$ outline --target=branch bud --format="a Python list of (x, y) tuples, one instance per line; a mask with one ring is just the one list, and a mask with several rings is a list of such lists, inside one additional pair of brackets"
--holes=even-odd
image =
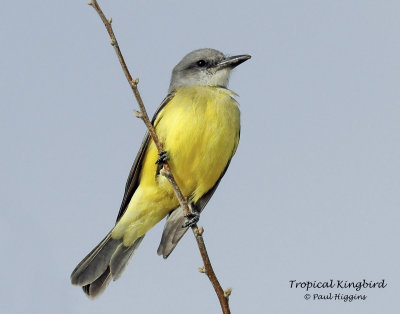
[(198, 271), (201, 273), (205, 273), (206, 271), (204, 266), (200, 267), (198, 267)]
[(230, 294), (231, 296), (232, 291), (232, 287), (228, 287), (224, 292), (224, 294), (225, 298), (229, 299)]
[(143, 118), (143, 114), (139, 111), (135, 110), (134, 113), (137, 118)]
[(197, 234), (198, 236), (202, 236), (204, 232), (204, 228), (201, 226), (199, 226), (197, 230)]

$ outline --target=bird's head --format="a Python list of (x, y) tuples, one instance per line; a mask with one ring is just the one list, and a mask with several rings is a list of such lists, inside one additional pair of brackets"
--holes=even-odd
[(228, 57), (219, 51), (214, 49), (206, 48), (192, 51), (183, 58), (175, 67), (172, 72), (172, 76), (170, 85), (169, 92), (176, 90), (178, 87), (190, 85), (197, 85), (212, 86), (227, 87), (231, 70), (238, 65), (251, 58), (251, 55), (240, 55)]

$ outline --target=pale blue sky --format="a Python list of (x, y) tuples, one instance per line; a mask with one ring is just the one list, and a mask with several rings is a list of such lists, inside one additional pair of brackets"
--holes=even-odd
[[(201, 218), (205, 239), (214, 267), (224, 287), (232, 286), (231, 313), (362, 314), (392, 314), (398, 307), (399, 285), (400, 131), (400, 3), (395, 1), (100, 1), (107, 15), (113, 18), (114, 29), (133, 76), (140, 76), (140, 90), (151, 115), (167, 92), (171, 69), (188, 51), (209, 46), (230, 54), (251, 54), (253, 58), (236, 69), (229, 87), (240, 95), (242, 118), (241, 142), (229, 170)], [(151, 230), (123, 275), (117, 282), (113, 282), (99, 299), (92, 301), (68, 281), (71, 271), (112, 226), (118, 211), (128, 173), (145, 131), (143, 124), (132, 113), (137, 107), (102, 24), (95, 12), (83, 1), (21, 1), (4, 1), (0, 6), (1, 31), (0, 72), (1, 177), (0, 202), (1, 270), (0, 301), (2, 313), (219, 313), (219, 304), (207, 279), (196, 271), (202, 262), (192, 235), (188, 233), (170, 257), (164, 261), (156, 253), (162, 230), (162, 223)], [(306, 301), (302, 290), (290, 289), (289, 280), (383, 280), (389, 284), (385, 289), (366, 290), (367, 300), (348, 303), (333, 301)], [(323, 289), (314, 292), (352, 293), (356, 291)]]

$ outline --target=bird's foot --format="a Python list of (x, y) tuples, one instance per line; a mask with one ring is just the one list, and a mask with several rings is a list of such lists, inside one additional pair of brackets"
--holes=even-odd
[(161, 165), (161, 166), (165, 164), (166, 162), (167, 164), (168, 159), (169, 159), (166, 151), (163, 151), (159, 153), (159, 157), (156, 162), (156, 164)]
[(193, 212), (183, 217), (187, 218), (186, 222), (182, 225), (182, 228), (190, 227), (194, 226), (198, 222), (200, 218), (200, 214), (194, 211), (191, 211)]

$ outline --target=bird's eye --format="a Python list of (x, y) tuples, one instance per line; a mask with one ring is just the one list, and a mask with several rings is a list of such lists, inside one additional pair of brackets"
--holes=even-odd
[(197, 60), (197, 64), (196, 62), (197, 66), (202, 67), (204, 67), (206, 64), (205, 60), (199, 60), (198, 62)]

